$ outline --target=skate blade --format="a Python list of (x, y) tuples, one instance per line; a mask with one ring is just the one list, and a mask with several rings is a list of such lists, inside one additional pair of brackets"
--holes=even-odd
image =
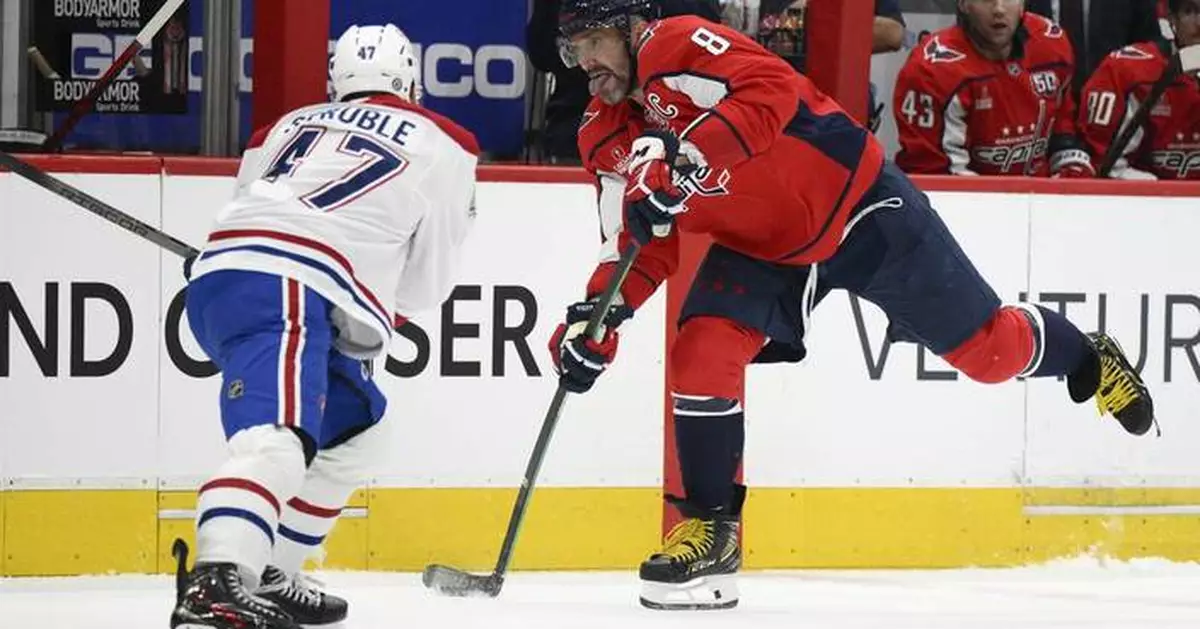
[(739, 598), (736, 575), (718, 575), (720, 576), (699, 577), (690, 581), (678, 584), (646, 581), (642, 581), (642, 593), (639, 600), (642, 606), (650, 609), (676, 611), (730, 609), (737, 606)]

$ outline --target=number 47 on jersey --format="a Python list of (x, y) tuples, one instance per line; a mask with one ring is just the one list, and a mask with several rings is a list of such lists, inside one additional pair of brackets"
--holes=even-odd
[[(359, 163), (349, 169), (338, 178), (330, 180), (320, 187), (299, 197), (304, 204), (319, 211), (333, 211), (351, 202), (390, 180), (404, 170), (408, 162), (386, 146), (367, 136), (355, 133), (347, 133), (336, 150), (337, 153), (357, 158)], [(318, 127), (300, 128), (295, 138), (283, 149), (261, 178), (273, 182), (284, 176), (295, 176), (304, 166), (304, 162), (325, 139), (326, 129)]]

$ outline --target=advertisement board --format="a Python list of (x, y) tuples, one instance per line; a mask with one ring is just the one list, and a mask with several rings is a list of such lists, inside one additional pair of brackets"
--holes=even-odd
[[(1108, 330), (1122, 343), (1153, 392), (1161, 435), (1131, 436), (1089, 404), (1074, 405), (1056, 379), (979, 385), (915, 345), (883, 343), (887, 320), (872, 304), (835, 290), (814, 311), (805, 363), (750, 366), (746, 386), (747, 567), (1014, 565), (1081, 553), (1200, 559), (1192, 538), (1200, 510), (1200, 461), (1195, 456), (1200, 406), (1200, 294), (1193, 274), (1200, 260), (1187, 235), (1200, 231), (1196, 185), (921, 178), (935, 206), (981, 271), (1006, 302), (1026, 300), (1062, 311), (1084, 330)], [(191, 337), (182, 308), (180, 260), (9, 174), (0, 176), (0, 321), (0, 515), (5, 532), (0, 574), (74, 574), (86, 571), (167, 571), (172, 536), (186, 533), (195, 490), (225, 456), (217, 406), (220, 377)], [(388, 401), (388, 455), (363, 489), (354, 543), (333, 546), (332, 566), (416, 570), (434, 557), (486, 568), (497, 544), (480, 527), (499, 535), (556, 382), (545, 347), (566, 306), (579, 298), (599, 247), (595, 191), (581, 170), (482, 167), (477, 221), (455, 291), (441, 307), (419, 315), (375, 368)], [(624, 325), (618, 360), (590, 393), (569, 397), (541, 475), (519, 568), (627, 568), (656, 543), (665, 510), (661, 501), (672, 445), (665, 437), (665, 355), (673, 320), (661, 291)], [(193, 244), (201, 244), (216, 210), (232, 191), (233, 161), (132, 158), (59, 158), (54, 163), (65, 180)], [(606, 544), (580, 548), (576, 534), (605, 536)]]
[[(527, 0), (460, 0), (454, 5), (452, 14), (432, 11), (422, 2), (392, 2), (385, 0), (340, 0), (331, 3), (331, 27), (328, 42), (312, 42), (332, 50), (332, 43), (351, 25), (395, 23), (418, 45), (426, 106), (455, 120), (476, 134), (484, 151), (499, 157), (518, 157), (524, 142), (525, 100), (528, 76), (524, 47)], [(156, 115), (149, 112), (122, 116), (95, 114), (83, 119), (68, 140), (68, 146), (117, 150), (196, 154), (200, 145), (202, 88), (205, 56), (203, 46), (204, 22), (203, 2), (185, 2), (187, 30), (186, 106), (176, 106), (181, 115)], [(63, 37), (63, 68), (69, 67), (71, 76), (96, 78), (109, 66), (122, 47), (118, 36), (111, 45), (82, 36)], [(251, 93), (254, 88), (253, 66), (254, 0), (242, 0), (241, 75), (238, 79), (240, 136), (243, 145), (250, 136)], [(164, 52), (155, 46), (143, 53), (144, 63), (154, 73)], [(287, 77), (272, 77), (258, 83), (266, 88), (285, 81)], [(34, 3), (49, 10), (64, 0)], [(143, 12), (152, 10), (152, 2), (142, 1)]]

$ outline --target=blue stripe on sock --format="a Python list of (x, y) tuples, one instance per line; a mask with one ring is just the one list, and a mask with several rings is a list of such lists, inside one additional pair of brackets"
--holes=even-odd
[(253, 512), (248, 510), (232, 507), (214, 507), (204, 511), (198, 520), (197, 529), (210, 519), (217, 517), (235, 517), (248, 521), (258, 527), (268, 538), (274, 544), (274, 534), (269, 524), (262, 518)]
[(283, 537), (300, 544), (310, 546), (319, 546), (325, 538), (325, 536), (312, 536), (301, 533), (280, 524), (278, 529), (279, 534)]

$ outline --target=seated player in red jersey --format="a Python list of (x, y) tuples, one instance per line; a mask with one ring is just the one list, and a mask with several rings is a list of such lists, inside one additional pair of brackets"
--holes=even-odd
[[(1080, 133), (1097, 165), (1102, 163), (1123, 126), (1129, 124), (1138, 109), (1145, 105), (1152, 87), (1167, 69), (1169, 57), (1176, 49), (1200, 44), (1200, 0), (1170, 0), (1168, 19), (1175, 33), (1174, 43), (1165, 41), (1140, 43), (1114, 51), (1105, 59), (1086, 83), (1082, 92), (1079, 122)], [(1181, 74), (1170, 83), (1157, 101), (1153, 103), (1145, 125), (1135, 133), (1124, 147), (1118, 147), (1119, 154), (1108, 177), (1127, 179), (1200, 179), (1200, 83), (1195, 75)]]
[[(560, 21), (564, 58), (586, 70), (594, 99), (580, 125), (580, 148), (587, 168), (598, 177), (605, 250), (582, 301), (571, 305), (549, 344), (562, 386), (578, 394), (589, 390), (617, 353), (617, 326), (631, 315), (679, 265), (679, 231), (708, 234), (713, 241), (682, 308), (679, 333), (668, 358), (677, 444), (685, 496), (669, 498), (685, 519), (640, 567), (643, 605), (664, 609), (729, 608), (738, 602), (736, 575), (742, 557), (737, 535), (745, 488), (734, 483), (744, 444), (743, 378), (749, 363), (802, 360), (810, 312), (833, 289), (844, 289), (877, 304), (889, 317), (889, 338), (923, 345), (978, 382), (999, 383), (1018, 377), (1066, 377), (1069, 396), (1077, 404), (1094, 398), (1102, 415), (1112, 414), (1129, 433), (1144, 434), (1154, 422), (1150, 394), (1115, 342), (1103, 334), (1085, 335), (1058, 312), (1033, 305), (1005, 306), (962, 251), (923, 193), (894, 165), (883, 161), (881, 147), (866, 129), (783, 60), (732, 29), (688, 15), (662, 18), (650, 0), (564, 0)], [(596, 298), (611, 278), (617, 253), (637, 243), (641, 248), (598, 342), (582, 335)]]
[(1074, 99), (1069, 86), (1075, 65), (1071, 43), (1062, 28), (1045, 18), (1024, 10), (1024, 0), (959, 0), (959, 24), (930, 34), (914, 49), (896, 79), (893, 107), (901, 148), (895, 159), (900, 168), (909, 173), (972, 175), (1095, 176), (1092, 163), (1076, 137)]

